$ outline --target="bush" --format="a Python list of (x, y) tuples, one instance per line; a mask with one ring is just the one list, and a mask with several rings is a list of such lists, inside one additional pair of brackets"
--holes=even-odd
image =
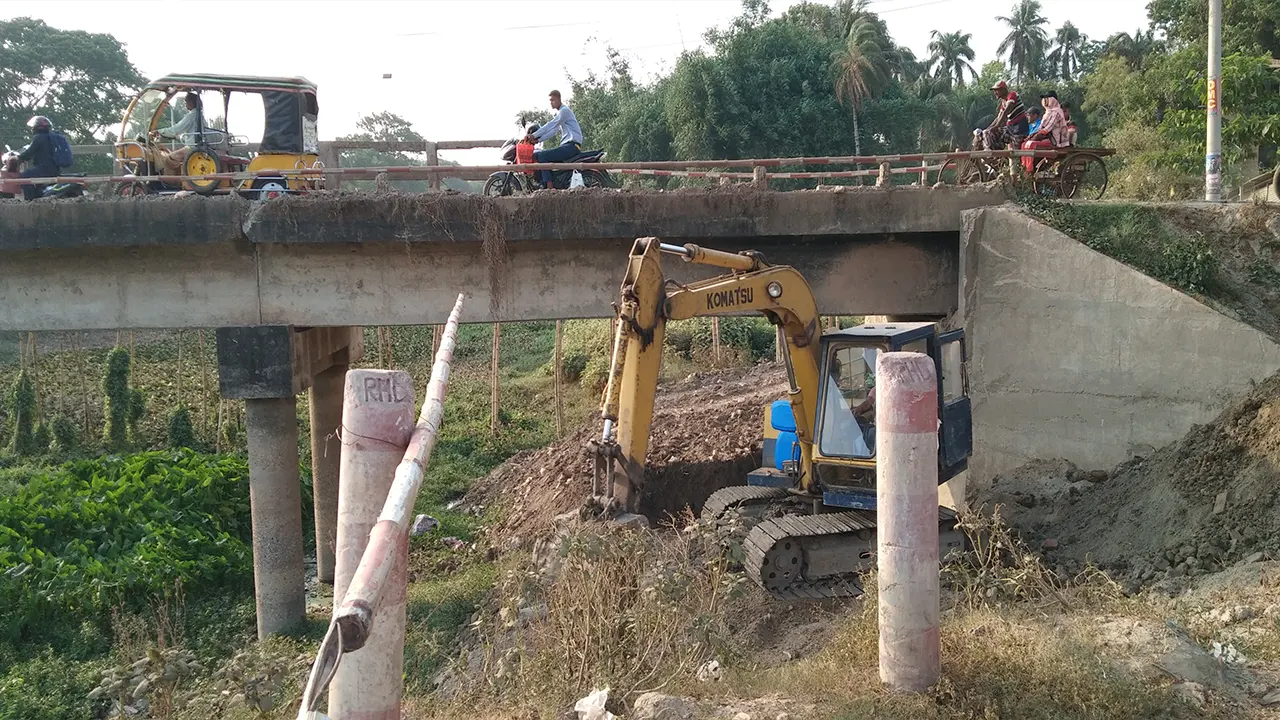
[(134, 602), (172, 588), (177, 581), (189, 589), (220, 586), (235, 578), (246, 578), (252, 571), (247, 463), (242, 458), (211, 456), (182, 451), (107, 457), (70, 463), (55, 471), (37, 473), (12, 495), (0, 498), (0, 603), (19, 609), (16, 630), (45, 611), (102, 611), (122, 601)]
[(37, 425), (33, 434), (33, 454), (41, 455), (45, 454), (49, 451), (52, 441), (52, 434), (48, 423), (41, 421)]
[(168, 428), (169, 447), (178, 448), (199, 449), (189, 410), (185, 405), (176, 409), (170, 416)]
[(130, 395), (128, 385), (129, 370), (131, 362), (129, 352), (121, 348), (115, 348), (108, 355), (106, 368), (103, 379), (103, 390), (105, 397), (105, 418), (104, 439), (108, 452), (122, 452), (126, 447), (128, 439), (127, 433), (130, 413)]
[(55, 451), (62, 454), (73, 452), (78, 448), (80, 439), (79, 430), (71, 419), (66, 414), (58, 414), (52, 425), (53, 442)]
[(14, 454), (20, 456), (32, 455), (37, 453), (34, 433), (36, 400), (34, 387), (27, 370), (22, 368), (12, 388), (10, 405), (15, 419), (12, 446)]

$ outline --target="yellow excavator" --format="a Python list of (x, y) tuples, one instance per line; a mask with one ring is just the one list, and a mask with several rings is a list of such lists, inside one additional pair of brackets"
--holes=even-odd
[[(720, 489), (705, 500), (701, 517), (718, 519), (733, 511), (753, 525), (743, 541), (743, 565), (749, 577), (780, 599), (839, 597), (861, 593), (857, 576), (869, 566), (875, 547), (876, 473), (874, 416), (861, 418), (874, 404), (875, 360), (881, 352), (909, 351), (927, 354), (935, 361), (939, 382), (939, 483), (965, 470), (972, 450), (971, 409), (964, 370), (964, 330), (943, 332), (932, 322), (870, 324), (822, 333), (814, 294), (802, 275), (789, 266), (771, 266), (757, 252), (727, 253), (690, 244), (674, 245), (643, 237), (634, 242), (621, 292), (609, 374), (601, 405), (602, 433), (587, 444), (594, 458), (593, 495), (597, 504), (636, 513), (644, 485), (644, 467), (662, 358), (665, 326), (670, 320), (759, 312), (780, 328), (789, 387), (787, 399), (774, 402), (764, 410), (763, 467), (748, 474), (745, 485)], [(665, 280), (660, 260), (667, 253), (684, 261), (728, 270), (725, 274), (686, 285)], [(953, 510), (939, 506), (941, 552), (962, 545)]]

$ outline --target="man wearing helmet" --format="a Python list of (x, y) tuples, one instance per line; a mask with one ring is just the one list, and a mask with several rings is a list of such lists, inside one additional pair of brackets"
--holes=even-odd
[(1028, 118), (1026, 109), (1017, 93), (1009, 89), (1006, 81), (1001, 80), (990, 89), (999, 102), (996, 115), (990, 126), (983, 131), (984, 147), (989, 150), (996, 150), (1008, 147), (1019, 148), (1028, 133)]
[[(21, 177), (57, 177), (59, 168), (55, 160), (53, 144), (51, 136), (52, 124), (48, 117), (36, 115), (26, 123), (31, 133), (31, 143), (19, 156), (19, 162), (29, 163), (29, 168), (21, 173)], [(37, 200), (43, 192), (43, 186), (31, 185), (22, 185), (25, 200)]]

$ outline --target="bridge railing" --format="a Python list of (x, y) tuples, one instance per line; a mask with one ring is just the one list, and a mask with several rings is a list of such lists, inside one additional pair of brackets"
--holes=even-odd
[[(796, 179), (813, 180), (868, 177), (888, 178), (893, 175), (916, 174), (925, 185), (929, 173), (939, 171), (946, 162), (981, 159), (996, 160), (1025, 157), (1050, 158), (1059, 154), (1053, 149), (1032, 150), (964, 151), (891, 155), (842, 156), (718, 160), (532, 164), (509, 164), (486, 166), (449, 166), (435, 165), (344, 168), (324, 162), (324, 152), (334, 155), (343, 149), (371, 149), (389, 151), (417, 151), (434, 144), (435, 150), (489, 147), (495, 141), (469, 141), (446, 143), (349, 142), (332, 140), (327, 148), (322, 144), (321, 160), (316, 166), (298, 169), (219, 173), (192, 176), (174, 175), (26, 178), (25, 183), (46, 184), (74, 182), (89, 184), (107, 183), (122, 184), (157, 180), (170, 184), (186, 181), (240, 181), (266, 177), (282, 177), (304, 179), (325, 179), (327, 188), (334, 189), (342, 179), (375, 179), (382, 175), (391, 180), (428, 180), (435, 189), (444, 176), (478, 181), (498, 172), (532, 172), (540, 170), (601, 170), (624, 175), (667, 176), (712, 179), (728, 182), (749, 180), (757, 187), (766, 188), (770, 179)], [(855, 169), (804, 171), (785, 171), (774, 168), (832, 166)], [(94, 149), (110, 146), (82, 146)]]
[[(428, 178), (430, 189), (438, 191), (442, 177), (454, 177), (466, 180), (482, 180), (488, 176), (478, 177), (465, 166), (440, 165), (439, 151), (464, 150), (502, 147), (506, 140), (413, 141), (354, 141), (335, 140), (318, 142), (320, 160), (326, 168), (340, 168), (342, 150), (372, 150), (382, 152), (405, 152), (424, 153), (426, 157), (426, 166), (450, 168), (454, 171)], [(74, 154), (114, 156), (115, 146), (108, 144), (78, 145), (72, 147)], [(250, 143), (235, 149), (257, 153), (260, 143)], [(337, 179), (334, 189), (340, 186), (341, 180)]]

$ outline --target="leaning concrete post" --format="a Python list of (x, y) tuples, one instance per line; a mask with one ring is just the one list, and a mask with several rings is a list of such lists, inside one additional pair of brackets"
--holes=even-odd
[[(414, 501), (423, 482), (425, 469), (437, 440), (444, 413), (444, 402), (464, 295), (459, 294), (441, 337), (422, 409), (399, 463), (394, 469), (394, 477), (368, 538), (367, 545), (347, 583), (341, 545), (339, 559), (339, 576), (345, 584), (342, 591), (335, 593), (334, 616), (308, 677), (298, 715), (299, 720), (313, 720), (326, 717), (316, 710), (320, 695), (334, 682), (344, 654), (357, 652), (373, 641), (378, 626), (375, 622), (388, 608), (397, 613), (402, 632), (406, 580), (403, 563)], [(369, 670), (395, 683), (396, 708), (399, 704), (403, 645), (402, 634), (397, 645), (401, 657), (394, 668), (374, 667)], [(398, 719), (400, 713), (381, 701), (375, 706), (371, 699), (372, 710), (334, 717)], [(336, 707), (331, 693), (330, 708)]]
[[(343, 399), (337, 540), (334, 597), (340, 601), (344, 597), (361, 560), (414, 427), (414, 390), (411, 376), (403, 371), (353, 370), (347, 373)], [(407, 560), (407, 534), (397, 537), (388, 586), (365, 643), (347, 663), (339, 665), (329, 688), (328, 714), (335, 720), (399, 720), (401, 703)]]
[(938, 490), (938, 394), (936, 370), (930, 357), (918, 353), (894, 352), (880, 355), (876, 371), (877, 472), (879, 659), (881, 680), (895, 690), (921, 693), (937, 683), (940, 676)]
[(320, 582), (333, 584), (334, 574), (338, 501), (340, 445), (338, 431), (343, 409), (343, 386), (347, 365), (336, 365), (317, 374), (313, 379), (309, 394), (310, 425), (312, 457), (313, 504), (316, 545), (317, 577)]
[(251, 514), (257, 625), (259, 638), (288, 629), (302, 621), (305, 614), (305, 593), (296, 407), (295, 397), (246, 400), (246, 430), (249, 462)]

